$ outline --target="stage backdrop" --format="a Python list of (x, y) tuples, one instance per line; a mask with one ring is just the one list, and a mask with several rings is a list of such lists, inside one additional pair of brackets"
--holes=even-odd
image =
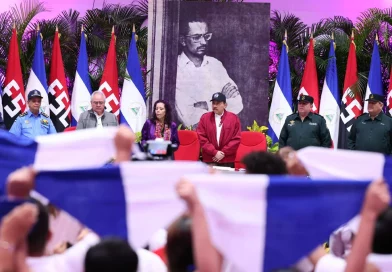
[[(152, 98), (149, 104), (151, 113), (151, 105), (158, 99), (164, 99), (170, 102), (177, 124), (188, 126), (197, 124), (200, 115), (207, 110), (211, 112), (211, 95), (216, 92), (227, 91), (227, 94), (234, 94), (232, 99), (228, 99), (228, 109), (238, 114), (244, 130), (256, 120), (260, 124), (267, 125), (268, 111), (268, 80), (270, 3), (225, 3), (203, 2), (187, 2), (164, 0), (151, 0), (149, 4), (149, 36), (148, 69), (150, 70), (148, 82), (153, 93)], [(200, 67), (196, 67), (190, 59), (182, 54), (185, 49), (198, 55), (205, 55)], [(206, 32), (213, 34), (210, 38), (206, 36), (195, 42), (191, 36), (186, 40), (180, 38), (180, 36)], [(187, 20), (199, 22), (188, 28)]]

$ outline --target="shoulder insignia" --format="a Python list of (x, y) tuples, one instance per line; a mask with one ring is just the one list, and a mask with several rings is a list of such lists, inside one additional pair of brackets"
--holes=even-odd
[(41, 116), (42, 115), (47, 118), (51, 118), (46, 114), (47, 113), (41, 112)]
[(25, 112), (23, 113), (22, 113), (18, 116), (22, 117), (26, 116), (28, 113), (29, 112)]

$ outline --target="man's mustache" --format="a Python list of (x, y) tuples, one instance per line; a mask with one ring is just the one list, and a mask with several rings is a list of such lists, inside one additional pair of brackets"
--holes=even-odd
[(201, 46), (196, 48), (198, 49), (196, 50), (202, 49), (206, 50), (206, 46)]

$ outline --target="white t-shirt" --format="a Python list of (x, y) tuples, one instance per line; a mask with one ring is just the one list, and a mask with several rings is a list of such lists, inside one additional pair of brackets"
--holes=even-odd
[(100, 241), (99, 237), (93, 233), (89, 233), (83, 239), (67, 250), (62, 254), (53, 255), (49, 256), (37, 257), (27, 257), (27, 264), (32, 272), (84, 272), (84, 262), (85, 256), (87, 252), (90, 247), (95, 245)]
[(95, 111), (94, 113), (97, 119), (97, 124), (96, 128), (101, 129), (103, 128), (102, 122), (102, 118), (103, 114), (102, 115), (98, 115)]
[(159, 256), (152, 252), (144, 249), (138, 249), (136, 252), (138, 256), (138, 268), (137, 272), (167, 272), (167, 270), (166, 266)]
[(224, 114), (220, 115), (215, 114), (215, 118), (216, 130), (217, 134), (216, 136), (217, 138), (217, 142), (219, 146), (219, 142), (222, 128), (223, 124), (222, 123), (222, 119), (221, 119), (223, 115)]
[[(27, 263), (31, 271), (32, 272), (84, 272), (84, 264), (85, 256), (89, 248), (99, 243), (100, 239), (95, 233), (89, 233), (86, 237), (67, 250), (62, 254), (39, 257), (27, 257)], [(138, 268), (137, 272), (167, 272), (167, 269), (165, 265), (158, 255), (144, 249), (138, 249), (136, 252), (138, 256)]]

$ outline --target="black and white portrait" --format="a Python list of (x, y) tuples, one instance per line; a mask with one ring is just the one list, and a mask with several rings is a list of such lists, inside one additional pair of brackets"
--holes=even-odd
[(221, 92), (227, 97), (227, 110), (236, 114), (240, 117), (243, 128), (252, 124), (254, 119), (262, 124), (266, 124), (268, 112), (268, 82), (269, 44), (269, 22), (270, 6), (266, 3), (227, 3), (167, 1), (150, 1), (150, 14), (154, 19), (150, 20), (149, 65), (151, 70), (149, 83), (153, 93), (152, 102), (158, 99), (166, 99), (175, 110), (175, 118), (179, 125), (195, 127), (204, 113), (212, 110), (210, 101), (214, 93)]

